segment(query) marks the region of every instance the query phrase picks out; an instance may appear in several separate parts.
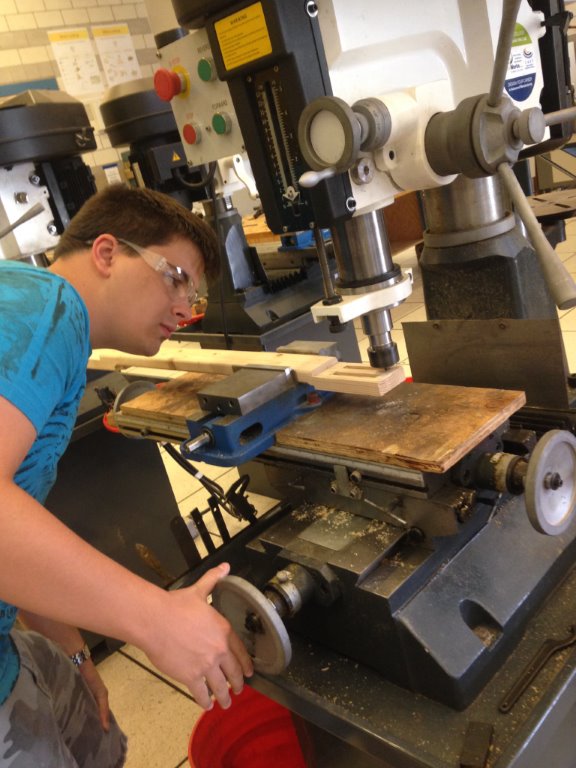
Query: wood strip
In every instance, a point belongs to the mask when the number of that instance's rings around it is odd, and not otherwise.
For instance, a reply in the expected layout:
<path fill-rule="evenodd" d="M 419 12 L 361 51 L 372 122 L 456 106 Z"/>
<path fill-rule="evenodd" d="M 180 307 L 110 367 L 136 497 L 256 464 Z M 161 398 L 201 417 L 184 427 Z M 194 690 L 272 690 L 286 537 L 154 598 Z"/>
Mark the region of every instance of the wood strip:
<path fill-rule="evenodd" d="M 144 437 L 148 437 L 160 441 L 172 441 L 181 442 L 190 438 L 190 434 L 186 425 L 175 424 L 173 421 L 167 421 L 160 419 L 154 419 L 148 416 L 144 418 L 136 416 L 132 416 L 122 413 L 119 418 L 115 419 L 116 424 L 120 430 L 135 431 Z"/>
<path fill-rule="evenodd" d="M 279 368 L 290 368 L 302 376 L 312 375 L 332 366 L 338 362 L 335 357 L 315 355 L 302 355 L 260 351 L 256 352 L 232 350 L 202 349 L 185 346 L 164 345 L 156 355 L 151 357 L 133 355 L 112 350 L 96 350 L 90 358 L 89 367 L 97 369 L 121 369 L 134 366 L 229 374 L 242 367 L 251 366 Z"/>
<path fill-rule="evenodd" d="M 131 355 L 113 350 L 96 350 L 89 361 L 89 368 L 103 370 L 120 370 L 136 366 L 156 369 L 189 371 L 220 374 L 230 374 L 242 367 L 252 366 L 282 369 L 289 368 L 293 370 L 297 381 L 309 384 L 321 390 L 380 397 L 405 379 L 401 365 L 386 371 L 372 368 L 367 364 L 340 363 L 334 356 L 306 355 L 259 351 L 255 352 L 202 349 L 168 341 L 154 357 Z"/>

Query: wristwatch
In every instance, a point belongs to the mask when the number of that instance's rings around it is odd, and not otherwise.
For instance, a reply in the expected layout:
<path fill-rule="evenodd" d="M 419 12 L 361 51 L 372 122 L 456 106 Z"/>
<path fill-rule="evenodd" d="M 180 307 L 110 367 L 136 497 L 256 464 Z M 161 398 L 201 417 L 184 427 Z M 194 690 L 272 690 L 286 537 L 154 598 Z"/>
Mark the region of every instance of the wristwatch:
<path fill-rule="evenodd" d="M 87 644 L 85 643 L 82 649 L 69 656 L 70 659 L 75 666 L 79 667 L 92 656 L 89 648 Z"/>

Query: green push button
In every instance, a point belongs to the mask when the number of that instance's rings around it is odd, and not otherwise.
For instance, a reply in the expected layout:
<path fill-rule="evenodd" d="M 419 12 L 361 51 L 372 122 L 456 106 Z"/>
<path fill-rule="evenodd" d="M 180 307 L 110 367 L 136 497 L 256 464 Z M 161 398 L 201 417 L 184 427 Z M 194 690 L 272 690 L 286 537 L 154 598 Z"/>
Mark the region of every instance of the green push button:
<path fill-rule="evenodd" d="M 230 117 L 227 113 L 223 112 L 218 112 L 213 115 L 212 120 L 212 127 L 216 134 L 221 135 L 225 135 L 230 133 L 232 125 Z"/>
<path fill-rule="evenodd" d="M 214 67 L 214 63 L 212 59 L 202 58 L 198 63 L 197 68 L 197 72 L 199 77 L 202 81 L 207 82 L 213 81 L 216 77 Z"/>

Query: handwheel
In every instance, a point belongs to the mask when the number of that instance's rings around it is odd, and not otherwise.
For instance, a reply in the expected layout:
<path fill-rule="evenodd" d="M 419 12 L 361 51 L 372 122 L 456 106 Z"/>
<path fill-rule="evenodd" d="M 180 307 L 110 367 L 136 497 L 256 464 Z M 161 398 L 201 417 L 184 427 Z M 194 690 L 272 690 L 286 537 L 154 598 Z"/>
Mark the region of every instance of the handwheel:
<path fill-rule="evenodd" d="M 541 438 L 531 456 L 525 480 L 525 497 L 528 516 L 534 528 L 540 532 L 550 535 L 557 535 L 563 533 L 573 521 L 576 508 L 576 437 L 566 430 L 551 430 Z"/>
<path fill-rule="evenodd" d="M 280 674 L 288 665 L 291 659 L 291 643 L 286 629 L 274 606 L 259 590 L 246 580 L 235 576 L 228 576 L 218 582 L 212 593 L 212 606 L 226 618 L 245 645 L 253 660 L 255 670 L 267 674 Z"/>

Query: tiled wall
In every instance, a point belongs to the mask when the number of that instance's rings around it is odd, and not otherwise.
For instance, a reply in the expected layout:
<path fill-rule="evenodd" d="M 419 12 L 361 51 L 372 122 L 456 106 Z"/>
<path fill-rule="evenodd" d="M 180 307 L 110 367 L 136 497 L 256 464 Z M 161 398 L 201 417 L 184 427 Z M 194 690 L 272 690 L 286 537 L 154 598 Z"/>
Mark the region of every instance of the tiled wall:
<path fill-rule="evenodd" d="M 48 38 L 47 30 L 59 30 L 68 27 L 85 27 L 89 29 L 91 24 L 106 24 L 120 22 L 128 25 L 143 77 L 152 76 L 153 66 L 157 61 L 156 51 L 144 3 L 131 0 L 0 0 L 0 85 L 7 85 L 50 78 L 56 78 L 62 88 L 58 68 Z M 111 147 L 102 125 L 97 102 L 86 104 L 95 131 L 99 149 L 82 157 L 90 165 L 101 166 L 116 162 L 119 157 L 118 151 Z"/>

